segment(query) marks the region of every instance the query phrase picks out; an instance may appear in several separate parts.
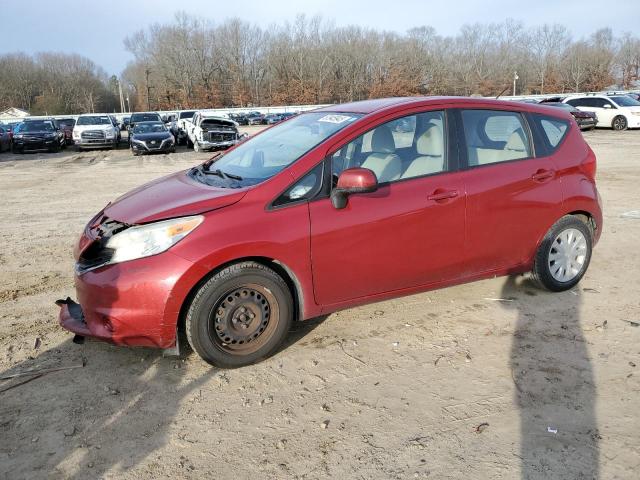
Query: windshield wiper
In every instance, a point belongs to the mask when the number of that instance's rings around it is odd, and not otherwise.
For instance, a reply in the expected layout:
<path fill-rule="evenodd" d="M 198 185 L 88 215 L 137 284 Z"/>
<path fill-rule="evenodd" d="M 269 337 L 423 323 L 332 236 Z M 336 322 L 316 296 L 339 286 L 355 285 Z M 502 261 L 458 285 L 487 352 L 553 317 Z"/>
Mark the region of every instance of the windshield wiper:
<path fill-rule="evenodd" d="M 231 179 L 239 181 L 241 181 L 243 178 L 240 176 L 228 173 L 226 173 L 219 169 L 211 170 L 204 170 L 203 168 L 203 173 L 206 174 L 215 175 L 219 176 L 224 179 Z"/>

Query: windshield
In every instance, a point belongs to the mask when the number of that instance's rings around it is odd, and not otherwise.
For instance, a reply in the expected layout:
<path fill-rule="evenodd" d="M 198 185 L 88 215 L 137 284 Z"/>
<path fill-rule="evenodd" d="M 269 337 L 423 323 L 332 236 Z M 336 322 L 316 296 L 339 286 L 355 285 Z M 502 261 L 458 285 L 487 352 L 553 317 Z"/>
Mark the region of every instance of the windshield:
<path fill-rule="evenodd" d="M 639 102 L 628 96 L 624 95 L 619 95 L 621 96 L 614 96 L 610 97 L 617 105 L 625 107 L 638 106 L 640 106 L 640 102 Z"/>
<path fill-rule="evenodd" d="M 85 125 L 108 125 L 112 123 L 108 116 L 80 116 L 77 121 L 76 124 L 80 126 Z"/>
<path fill-rule="evenodd" d="M 41 131 L 51 132 L 55 130 L 53 125 L 51 121 L 42 121 L 38 122 L 25 122 L 20 129 L 21 132 L 43 132 Z"/>
<path fill-rule="evenodd" d="M 362 116 L 358 114 L 345 114 L 337 113 L 317 112 L 300 115 L 285 123 L 279 124 L 248 140 L 226 154 L 210 166 L 210 171 L 219 170 L 229 175 L 242 178 L 233 186 L 245 186 L 257 184 L 275 175 L 301 157 L 307 152 L 354 121 Z M 211 180 L 217 181 L 216 185 L 228 186 L 228 179 L 221 177 L 217 178 L 212 176 Z"/>
<path fill-rule="evenodd" d="M 186 111 L 184 112 L 180 112 L 179 119 L 193 118 L 195 111 Z"/>
<path fill-rule="evenodd" d="M 138 114 L 133 114 L 130 119 L 131 123 L 136 123 L 146 121 L 161 121 L 161 120 L 160 116 L 156 113 L 142 113 Z"/>
<path fill-rule="evenodd" d="M 152 133 L 166 132 L 167 130 L 164 124 L 160 122 L 142 122 L 144 123 L 139 123 L 134 127 L 133 132 L 137 134 Z"/>

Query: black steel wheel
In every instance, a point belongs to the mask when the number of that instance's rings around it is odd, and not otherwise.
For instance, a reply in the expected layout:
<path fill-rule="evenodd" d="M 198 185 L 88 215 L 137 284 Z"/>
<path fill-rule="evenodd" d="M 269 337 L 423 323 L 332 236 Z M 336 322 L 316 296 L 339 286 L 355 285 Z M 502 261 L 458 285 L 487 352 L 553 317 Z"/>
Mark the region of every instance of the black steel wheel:
<path fill-rule="evenodd" d="M 188 341 L 195 352 L 210 364 L 224 368 L 234 368 L 251 364 L 273 353 L 285 338 L 293 320 L 293 300 L 287 284 L 277 273 L 264 265 L 254 262 L 242 262 L 228 267 L 217 273 L 199 288 L 190 304 L 185 321 L 185 327 Z"/>

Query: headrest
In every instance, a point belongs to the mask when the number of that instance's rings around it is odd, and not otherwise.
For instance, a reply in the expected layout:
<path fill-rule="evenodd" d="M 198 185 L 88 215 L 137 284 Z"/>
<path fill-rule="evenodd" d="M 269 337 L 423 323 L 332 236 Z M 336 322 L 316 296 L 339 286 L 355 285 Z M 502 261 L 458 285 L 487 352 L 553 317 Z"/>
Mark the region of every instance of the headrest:
<path fill-rule="evenodd" d="M 395 153 L 395 142 L 392 133 L 390 129 L 387 125 L 383 125 L 376 128 L 373 132 L 371 143 L 372 152 L 377 153 Z"/>
<path fill-rule="evenodd" d="M 442 130 L 437 124 L 429 123 L 426 129 L 418 138 L 416 142 L 416 150 L 419 155 L 430 156 L 435 156 L 439 157 L 444 155 L 444 142 Z"/>
<path fill-rule="evenodd" d="M 527 141 L 523 131 L 521 128 L 519 128 L 513 132 L 509 138 L 504 148 L 505 150 L 509 150 L 521 152 L 525 152 L 527 149 Z"/>

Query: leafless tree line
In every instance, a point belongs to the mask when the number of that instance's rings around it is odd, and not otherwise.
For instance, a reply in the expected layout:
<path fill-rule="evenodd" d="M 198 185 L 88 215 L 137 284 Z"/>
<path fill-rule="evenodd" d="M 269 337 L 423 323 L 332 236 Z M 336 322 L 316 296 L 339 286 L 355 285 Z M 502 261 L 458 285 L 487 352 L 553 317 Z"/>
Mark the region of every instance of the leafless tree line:
<path fill-rule="evenodd" d="M 174 108 L 324 103 L 339 102 L 386 96 L 428 94 L 469 95 L 496 95 L 505 90 L 511 92 L 515 71 L 518 77 L 516 88 L 518 94 L 554 92 L 595 91 L 617 84 L 627 88 L 637 82 L 640 68 L 640 39 L 630 34 L 615 38 L 610 29 L 598 30 L 586 39 L 574 40 L 566 27 L 557 24 L 525 29 L 521 22 L 509 20 L 502 23 L 465 25 L 454 37 L 441 36 L 430 26 L 414 28 L 403 34 L 372 30 L 356 26 L 338 27 L 320 17 L 308 18 L 301 14 L 294 22 L 262 28 L 234 18 L 217 24 L 180 13 L 172 24 L 158 25 L 135 33 L 125 40 L 125 45 L 135 58 L 122 75 L 138 108 Z"/>
<path fill-rule="evenodd" d="M 441 36 L 430 26 L 412 28 L 404 34 L 369 29 L 357 26 L 339 27 L 321 17 L 298 16 L 295 21 L 262 28 L 235 18 L 218 24 L 179 12 L 172 23 L 154 25 L 125 38 L 125 47 L 135 57 L 121 75 L 124 92 L 134 110 L 234 106 L 330 103 L 386 96 L 431 94 L 436 95 L 494 95 L 511 91 L 515 72 L 517 94 L 558 92 L 595 91 L 615 85 L 628 88 L 638 84 L 640 69 L 640 39 L 629 32 L 616 38 L 610 29 L 599 30 L 586 38 L 574 40 L 566 27 L 557 24 L 526 28 L 519 21 L 507 20 L 501 23 L 464 25 L 456 36 Z M 0 107 L 17 106 L 35 113 L 70 113 L 97 111 L 114 111 L 119 105 L 116 77 L 108 78 L 102 69 L 82 56 L 43 52 L 32 57 L 20 53 L 0 56 Z"/>
<path fill-rule="evenodd" d="M 21 53 L 0 55 L 0 110 L 10 107 L 22 108 L 33 114 L 60 114 L 102 111 L 113 111 L 119 103 L 115 95 L 116 89 L 115 77 L 109 79 L 104 71 L 87 58 L 74 54 L 52 53 L 41 53 L 31 56 Z"/>

